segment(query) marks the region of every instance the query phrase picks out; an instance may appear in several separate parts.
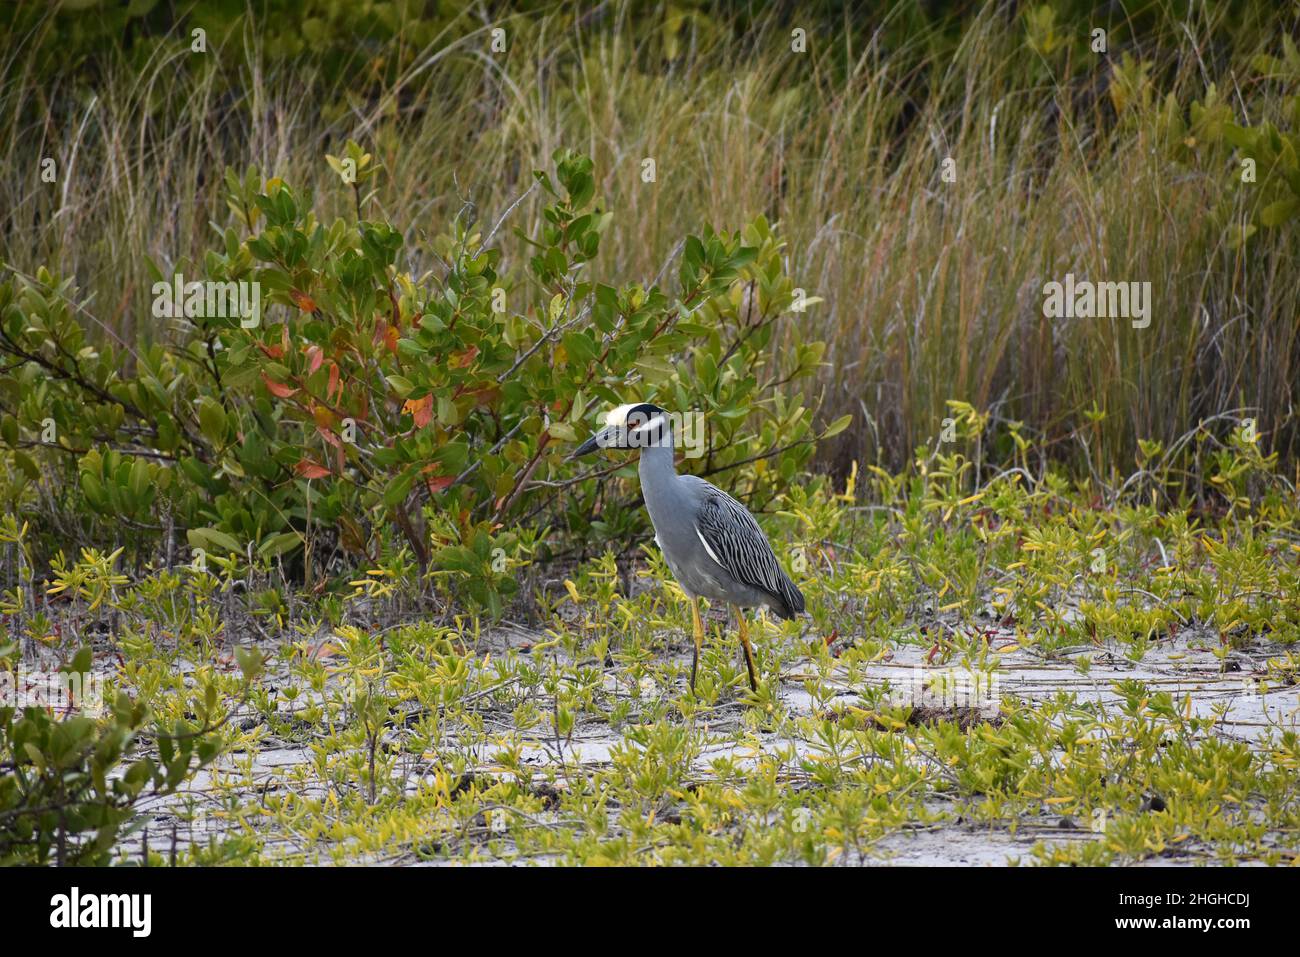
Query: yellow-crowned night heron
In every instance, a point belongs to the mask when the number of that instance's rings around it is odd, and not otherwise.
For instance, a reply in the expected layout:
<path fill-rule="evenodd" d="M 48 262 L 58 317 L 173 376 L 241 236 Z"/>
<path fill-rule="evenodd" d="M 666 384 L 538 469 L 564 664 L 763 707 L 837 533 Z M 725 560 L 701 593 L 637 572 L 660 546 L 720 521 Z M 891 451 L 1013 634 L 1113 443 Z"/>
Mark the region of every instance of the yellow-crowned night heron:
<path fill-rule="evenodd" d="M 791 619 L 805 610 L 804 597 L 780 565 L 759 524 L 743 505 L 710 483 L 694 475 L 677 475 L 674 465 L 674 445 L 671 418 L 662 408 L 646 403 L 618 407 L 606 416 L 606 427 L 591 437 L 571 455 L 575 458 L 602 449 L 640 449 L 639 472 L 645 503 L 655 530 L 655 538 L 672 573 L 691 599 L 694 630 L 691 688 L 693 692 L 704 631 L 698 599 L 730 603 L 735 609 L 751 687 L 757 692 L 757 677 L 743 609 L 766 606 L 782 619 Z"/>

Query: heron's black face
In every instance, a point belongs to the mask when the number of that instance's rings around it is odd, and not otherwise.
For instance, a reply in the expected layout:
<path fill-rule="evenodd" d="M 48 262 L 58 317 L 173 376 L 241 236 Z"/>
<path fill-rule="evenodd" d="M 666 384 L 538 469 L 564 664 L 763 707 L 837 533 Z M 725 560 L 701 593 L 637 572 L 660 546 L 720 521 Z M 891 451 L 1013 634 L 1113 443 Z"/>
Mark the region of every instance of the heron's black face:
<path fill-rule="evenodd" d="M 671 427 L 667 412 L 660 407 L 647 403 L 617 407 L 606 416 L 606 426 L 592 436 L 571 454 L 570 458 L 576 458 L 590 454 L 600 449 L 637 449 L 671 442 Z"/>

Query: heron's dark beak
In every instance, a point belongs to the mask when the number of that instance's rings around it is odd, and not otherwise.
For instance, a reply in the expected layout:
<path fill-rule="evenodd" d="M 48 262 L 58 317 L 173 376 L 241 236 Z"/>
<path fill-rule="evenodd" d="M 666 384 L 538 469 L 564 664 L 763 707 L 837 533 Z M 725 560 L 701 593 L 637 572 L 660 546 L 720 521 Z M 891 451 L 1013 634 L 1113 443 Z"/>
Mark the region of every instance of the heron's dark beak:
<path fill-rule="evenodd" d="M 594 434 L 568 456 L 570 460 L 588 455 L 600 449 L 621 447 L 620 436 L 620 430 L 616 427 L 608 427 Z"/>

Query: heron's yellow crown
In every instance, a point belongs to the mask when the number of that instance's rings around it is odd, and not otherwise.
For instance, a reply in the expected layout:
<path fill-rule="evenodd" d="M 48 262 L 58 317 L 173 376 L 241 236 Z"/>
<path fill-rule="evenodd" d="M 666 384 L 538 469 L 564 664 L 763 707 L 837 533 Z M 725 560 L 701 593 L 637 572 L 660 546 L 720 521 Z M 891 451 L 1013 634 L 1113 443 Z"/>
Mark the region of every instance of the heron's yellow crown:
<path fill-rule="evenodd" d="M 615 407 L 608 412 L 605 416 L 605 424 L 610 427 L 626 425 L 628 413 L 640 403 L 630 403 Z"/>

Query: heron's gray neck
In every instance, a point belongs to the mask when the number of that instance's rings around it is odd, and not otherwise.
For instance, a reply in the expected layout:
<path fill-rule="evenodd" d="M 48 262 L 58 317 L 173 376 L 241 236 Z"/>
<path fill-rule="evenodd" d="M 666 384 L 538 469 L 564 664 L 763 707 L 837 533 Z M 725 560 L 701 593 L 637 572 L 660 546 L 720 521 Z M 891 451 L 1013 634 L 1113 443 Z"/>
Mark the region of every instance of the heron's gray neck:
<path fill-rule="evenodd" d="M 643 493 L 649 499 L 659 492 L 667 490 L 676 474 L 674 464 L 674 449 L 671 441 L 644 447 L 640 451 L 639 472 Z"/>

